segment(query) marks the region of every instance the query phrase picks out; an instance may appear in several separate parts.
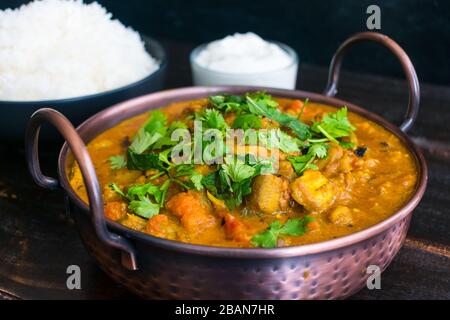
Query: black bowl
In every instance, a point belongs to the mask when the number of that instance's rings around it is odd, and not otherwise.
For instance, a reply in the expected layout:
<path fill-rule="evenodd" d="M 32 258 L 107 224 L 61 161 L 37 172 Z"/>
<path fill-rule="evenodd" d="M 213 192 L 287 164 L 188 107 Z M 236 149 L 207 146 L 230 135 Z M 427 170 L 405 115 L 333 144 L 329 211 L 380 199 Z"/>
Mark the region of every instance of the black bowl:
<path fill-rule="evenodd" d="M 144 78 L 138 81 L 122 87 L 101 93 L 65 99 L 41 101 L 0 101 L 0 138 L 3 144 L 9 144 L 23 146 L 23 142 L 26 126 L 31 115 L 37 110 L 44 107 L 49 107 L 59 111 L 65 115 L 76 127 L 86 119 L 103 109 L 126 100 L 149 93 L 161 90 L 164 84 L 167 66 L 167 58 L 164 48 L 156 41 L 146 36 L 142 36 L 147 52 L 160 62 L 160 66 L 158 70 Z M 40 139 L 44 143 L 44 147 L 54 143 L 63 141 L 54 129 L 47 128 L 43 128 Z"/>

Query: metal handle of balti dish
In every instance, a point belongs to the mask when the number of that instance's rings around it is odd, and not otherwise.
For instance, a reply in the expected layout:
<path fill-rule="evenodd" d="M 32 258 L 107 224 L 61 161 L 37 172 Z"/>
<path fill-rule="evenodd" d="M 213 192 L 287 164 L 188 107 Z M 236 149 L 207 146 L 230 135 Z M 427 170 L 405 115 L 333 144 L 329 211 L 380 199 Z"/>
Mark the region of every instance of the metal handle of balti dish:
<path fill-rule="evenodd" d="M 72 151 L 75 159 L 78 163 L 80 168 L 87 191 L 93 222 L 98 238 L 105 244 L 121 251 L 122 255 L 122 265 L 128 269 L 133 270 L 137 270 L 136 252 L 134 247 L 129 240 L 108 230 L 104 216 L 104 211 L 102 195 L 93 164 L 84 143 L 68 119 L 60 113 L 52 109 L 44 108 L 37 111 L 32 115 L 27 128 L 25 140 L 26 155 L 29 169 L 33 179 L 39 186 L 54 190 L 60 187 L 58 180 L 44 175 L 41 170 L 39 162 L 38 145 L 40 127 L 44 122 L 48 122 L 56 128 L 64 138 Z"/>
<path fill-rule="evenodd" d="M 406 53 L 397 43 L 387 36 L 380 33 L 372 32 L 363 32 L 355 34 L 346 40 L 337 50 L 330 63 L 328 79 L 327 85 L 324 94 L 327 96 L 335 96 L 337 92 L 341 67 L 343 58 L 349 48 L 358 42 L 369 41 L 373 41 L 381 44 L 386 47 L 397 57 L 401 64 L 407 79 L 409 92 L 409 96 L 408 105 L 404 122 L 399 126 L 402 131 L 407 132 L 412 126 L 416 119 L 418 113 L 420 100 L 420 89 L 417 75 L 414 66 Z"/>

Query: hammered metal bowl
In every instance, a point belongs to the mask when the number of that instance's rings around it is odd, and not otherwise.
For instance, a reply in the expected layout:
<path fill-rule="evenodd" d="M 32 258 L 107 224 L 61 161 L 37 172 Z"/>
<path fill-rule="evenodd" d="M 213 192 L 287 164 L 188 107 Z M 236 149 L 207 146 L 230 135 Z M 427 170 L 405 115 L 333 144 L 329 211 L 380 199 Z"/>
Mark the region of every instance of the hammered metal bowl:
<path fill-rule="evenodd" d="M 419 86 L 413 66 L 404 51 L 392 40 L 380 33 L 359 33 L 347 40 L 338 50 L 331 63 L 328 85 L 324 95 L 306 92 L 255 87 L 193 87 L 159 92 L 124 102 L 107 109 L 90 118 L 75 130 L 68 120 L 58 112 L 50 109 L 41 109 L 32 116 L 27 132 L 26 145 L 29 169 L 36 183 L 50 189 L 62 188 L 66 194 L 67 207 L 73 216 L 82 239 L 88 251 L 104 272 L 136 294 L 146 298 L 169 299 L 330 299 L 345 298 L 364 287 L 369 276 L 368 267 L 372 265 L 383 271 L 393 259 L 404 242 L 413 210 L 422 198 L 427 183 L 427 168 L 423 156 L 405 133 L 415 120 L 419 104 Z M 101 133 L 124 120 L 152 109 L 158 108 L 175 101 L 182 101 L 205 97 L 212 94 L 227 92 L 238 94 L 255 90 L 264 90 L 275 96 L 296 99 L 305 99 L 338 107 L 345 105 L 352 111 L 382 126 L 400 139 L 407 147 L 415 160 L 418 170 L 418 181 L 414 195 L 407 203 L 389 218 L 369 228 L 347 236 L 323 242 L 305 245 L 270 249 L 256 248 L 226 248 L 195 245 L 162 239 L 129 229 L 117 223 L 105 220 L 101 193 L 93 165 L 85 145 Z M 400 60 L 409 82 L 409 102 L 405 120 L 399 128 L 377 115 L 346 101 L 333 98 L 336 91 L 342 56 L 351 45 L 362 40 L 372 40 L 387 46 Z M 58 129 L 67 141 L 60 152 L 58 167 L 59 180 L 44 176 L 40 170 L 37 149 L 39 128 L 46 120 Z M 89 198 L 89 206 L 79 198 L 69 184 L 66 171 L 74 159 L 78 162 L 83 175 Z"/>

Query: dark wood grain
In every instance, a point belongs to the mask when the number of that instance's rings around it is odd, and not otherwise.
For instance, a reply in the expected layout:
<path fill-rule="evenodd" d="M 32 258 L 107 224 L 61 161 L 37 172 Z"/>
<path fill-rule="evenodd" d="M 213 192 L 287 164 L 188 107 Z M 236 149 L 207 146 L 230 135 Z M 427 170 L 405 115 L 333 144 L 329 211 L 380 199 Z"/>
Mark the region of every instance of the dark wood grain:
<path fill-rule="evenodd" d="M 87 254 L 82 245 L 71 217 L 66 214 L 62 194 L 39 189 L 32 181 L 28 174 L 21 146 L 8 146 L 2 145 L 0 152 L 0 299 L 105 299 L 132 299 L 136 298 L 101 272 Z M 382 274 L 382 290 L 362 290 L 351 298 L 356 299 L 450 299 L 450 197 L 450 161 L 441 155 L 436 149 L 426 152 L 430 170 L 429 185 L 423 200 L 414 213 L 408 239 L 391 266 Z M 406 88 L 405 81 L 350 73 L 343 73 L 339 96 L 374 111 L 395 122 L 400 122 L 406 104 Z M 450 88 L 433 86 L 422 84 L 422 109 L 411 135 L 422 140 L 422 147 L 428 148 L 428 141 L 437 142 L 439 146 L 448 148 L 450 139 L 450 114 L 448 110 L 450 103 Z M 190 73 L 187 57 L 192 45 L 165 42 L 171 57 L 168 87 L 190 86 Z M 320 92 L 325 86 L 327 69 L 303 65 L 299 73 L 299 87 L 304 90 Z M 68 290 L 66 286 L 66 268 L 72 264 L 80 265 L 82 272 L 82 290 Z M 41 161 L 46 173 L 55 175 L 57 156 L 51 153 L 43 155 Z"/>

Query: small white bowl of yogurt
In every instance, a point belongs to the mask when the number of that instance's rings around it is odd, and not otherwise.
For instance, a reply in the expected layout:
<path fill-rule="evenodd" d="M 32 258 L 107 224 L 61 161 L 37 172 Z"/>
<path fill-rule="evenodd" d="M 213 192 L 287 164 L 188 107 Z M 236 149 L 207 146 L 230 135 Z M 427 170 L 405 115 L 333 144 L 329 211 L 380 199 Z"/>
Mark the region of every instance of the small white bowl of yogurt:
<path fill-rule="evenodd" d="M 295 89 L 298 66 L 298 57 L 295 51 L 287 45 L 277 42 L 271 41 L 267 41 L 253 33 L 249 32 L 244 34 L 237 33 L 209 43 L 201 45 L 192 51 L 190 57 L 191 66 L 194 85 L 202 86 L 223 85 L 242 85 L 259 86 L 288 89 Z"/>

